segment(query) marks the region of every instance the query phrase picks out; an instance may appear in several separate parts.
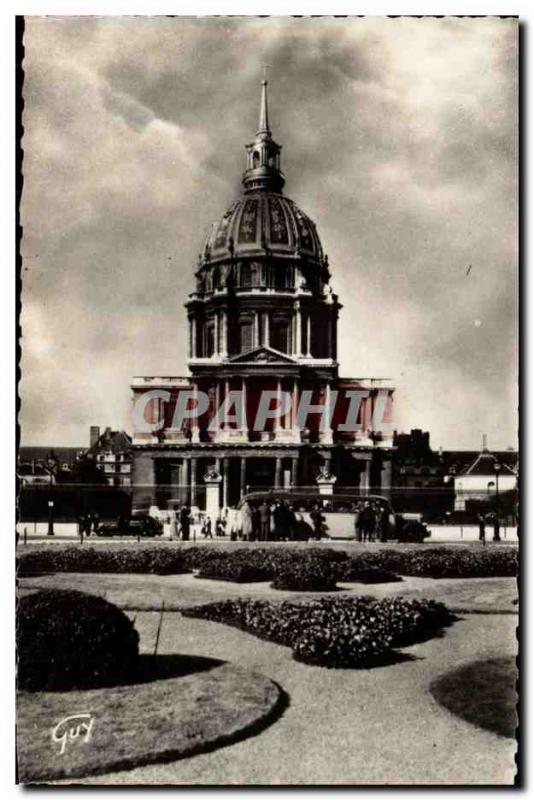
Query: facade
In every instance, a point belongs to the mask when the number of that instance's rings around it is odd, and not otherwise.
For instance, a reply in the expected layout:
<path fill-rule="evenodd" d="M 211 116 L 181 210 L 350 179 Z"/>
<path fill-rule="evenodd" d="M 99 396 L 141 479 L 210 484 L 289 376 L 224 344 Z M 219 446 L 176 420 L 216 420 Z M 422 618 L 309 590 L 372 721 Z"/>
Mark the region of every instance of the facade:
<path fill-rule="evenodd" d="M 90 447 L 85 457 L 92 460 L 98 471 L 102 473 L 106 483 L 110 486 L 119 487 L 130 487 L 132 482 L 132 441 L 129 435 L 123 431 L 114 431 L 108 426 L 101 435 L 98 426 L 92 426 L 90 430 Z"/>
<path fill-rule="evenodd" d="M 243 192 L 209 232 L 195 270 L 196 287 L 185 304 L 189 325 L 188 377 L 136 377 L 132 383 L 134 409 L 142 409 L 142 417 L 134 416 L 133 447 L 133 481 L 136 499 L 166 507 L 171 500 L 205 507 L 204 480 L 220 479 L 219 506 L 234 506 L 247 490 L 326 485 L 335 490 L 348 488 L 364 493 L 371 489 L 387 494 L 391 484 L 392 432 L 387 431 L 392 414 L 393 388 L 387 380 L 340 378 L 337 356 L 337 324 L 341 305 L 330 284 L 330 267 L 313 221 L 283 194 L 285 179 L 281 171 L 281 147 L 273 139 L 268 119 L 267 82 L 263 80 L 258 131 L 253 142 L 247 145 Z M 180 398 L 189 394 L 194 408 L 200 395 L 208 398 L 202 414 L 192 419 L 175 414 Z M 266 395 L 282 413 L 259 428 L 256 423 Z M 347 431 L 346 419 L 351 393 L 360 395 L 356 429 Z M 299 414 L 303 404 L 311 410 L 303 422 Z"/>
<path fill-rule="evenodd" d="M 491 498 L 496 496 L 497 492 L 504 493 L 517 489 L 517 474 L 512 467 L 502 461 L 495 455 L 487 450 L 483 450 L 469 465 L 457 474 L 453 470 L 452 475 L 454 482 L 454 511 L 465 511 L 468 501 L 487 501 Z"/>

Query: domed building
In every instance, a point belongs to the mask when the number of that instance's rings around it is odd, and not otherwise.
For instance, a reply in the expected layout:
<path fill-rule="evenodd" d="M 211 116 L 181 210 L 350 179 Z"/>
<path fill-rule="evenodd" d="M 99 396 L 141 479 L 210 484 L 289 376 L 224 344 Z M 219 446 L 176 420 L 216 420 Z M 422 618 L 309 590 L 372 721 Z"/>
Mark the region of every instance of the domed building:
<path fill-rule="evenodd" d="M 283 193 L 285 178 L 281 169 L 281 146 L 273 139 L 268 116 L 267 80 L 262 83 L 259 124 L 254 141 L 247 145 L 242 194 L 209 229 L 195 271 L 196 286 L 186 303 L 189 326 L 188 377 L 136 377 L 132 385 L 135 409 L 144 409 L 134 426 L 134 481 L 139 502 L 156 502 L 161 508 L 176 501 L 204 507 L 204 476 L 220 479 L 220 507 L 234 506 L 247 490 L 319 486 L 323 492 L 343 490 L 390 492 L 391 410 L 393 389 L 386 381 L 339 378 L 337 355 L 337 323 L 341 306 L 330 284 L 330 267 L 313 220 Z M 352 426 L 348 424 L 349 409 L 356 409 Z"/>

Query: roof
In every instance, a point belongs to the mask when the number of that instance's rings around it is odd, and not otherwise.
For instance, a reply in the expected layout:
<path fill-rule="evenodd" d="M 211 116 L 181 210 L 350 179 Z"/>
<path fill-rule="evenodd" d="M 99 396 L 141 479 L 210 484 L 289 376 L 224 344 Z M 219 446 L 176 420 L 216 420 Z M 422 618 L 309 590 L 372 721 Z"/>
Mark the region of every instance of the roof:
<path fill-rule="evenodd" d="M 132 445 L 132 438 L 124 431 L 113 431 L 109 428 L 107 428 L 100 436 L 97 442 L 90 448 L 88 452 L 98 452 L 103 450 L 115 453 L 126 452 L 130 450 Z"/>
<path fill-rule="evenodd" d="M 493 454 L 489 452 L 483 451 L 475 459 L 472 463 L 461 471 L 460 475 L 465 476 L 495 476 L 495 465 L 498 463 L 501 467 L 501 474 L 514 475 L 514 471 L 511 467 L 504 463 Z"/>
<path fill-rule="evenodd" d="M 232 204 L 219 221 L 212 226 L 204 247 L 204 259 L 212 262 L 222 259 L 228 259 L 230 254 L 237 256 L 264 256 L 268 250 L 270 256 L 275 255 L 290 257 L 300 254 L 307 260 L 322 263 L 324 258 L 321 243 L 314 223 L 292 200 L 277 192 L 258 191 L 244 196 Z"/>

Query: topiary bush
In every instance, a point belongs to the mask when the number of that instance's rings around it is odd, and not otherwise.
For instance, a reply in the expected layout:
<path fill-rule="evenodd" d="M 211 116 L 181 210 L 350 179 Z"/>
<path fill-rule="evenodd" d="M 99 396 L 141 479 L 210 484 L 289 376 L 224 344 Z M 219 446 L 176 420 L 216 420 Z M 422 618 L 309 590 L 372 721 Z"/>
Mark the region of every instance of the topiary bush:
<path fill-rule="evenodd" d="M 365 567 L 361 565 L 357 559 L 350 559 L 339 565 L 338 576 L 338 580 L 346 582 L 357 582 L 367 584 L 377 584 L 391 582 L 398 582 L 403 579 L 393 571 L 376 566 Z"/>
<path fill-rule="evenodd" d="M 45 589 L 22 597 L 17 604 L 16 632 L 17 654 L 17 684 L 20 689 L 31 691 L 46 691 L 91 688 L 123 683 L 133 676 L 137 665 L 139 637 L 130 619 L 118 608 L 100 597 L 72 590 Z"/>
<path fill-rule="evenodd" d="M 271 585 L 273 589 L 296 591 L 335 591 L 337 587 L 337 572 L 334 562 L 323 559 L 312 553 L 292 559 L 277 566 L 274 579 Z"/>
<path fill-rule="evenodd" d="M 241 583 L 263 581 L 271 579 L 271 570 L 267 565 L 263 566 L 260 564 L 249 563 L 249 559 L 239 557 L 236 553 L 231 555 L 207 560 L 200 569 L 197 578 L 208 579 L 214 579 Z"/>
<path fill-rule="evenodd" d="M 303 603 L 285 602 L 278 604 L 267 601 L 242 599 L 219 602 L 185 610 L 183 614 L 225 623 L 249 632 L 261 638 L 291 647 L 295 658 L 306 663 L 334 667 L 369 667 L 384 661 L 394 650 L 435 635 L 455 619 L 443 604 L 425 600 L 409 600 L 402 598 L 379 600 L 369 597 L 326 597 Z"/>

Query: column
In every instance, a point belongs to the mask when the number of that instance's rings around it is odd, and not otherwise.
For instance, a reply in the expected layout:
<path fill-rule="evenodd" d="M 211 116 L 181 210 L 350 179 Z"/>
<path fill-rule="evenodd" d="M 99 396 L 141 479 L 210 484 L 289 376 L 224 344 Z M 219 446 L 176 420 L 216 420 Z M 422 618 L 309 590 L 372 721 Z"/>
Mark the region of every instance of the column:
<path fill-rule="evenodd" d="M 298 401 L 298 383 L 296 378 L 293 379 L 292 403 L 292 407 L 291 426 L 292 428 L 296 426 L 297 417 Z"/>
<path fill-rule="evenodd" d="M 264 316 L 264 345 L 269 348 L 270 345 L 270 316 L 267 311 Z"/>
<path fill-rule="evenodd" d="M 185 458 L 182 461 L 182 485 L 180 488 L 180 494 L 186 504 L 189 499 L 189 460 Z"/>
<path fill-rule="evenodd" d="M 190 317 L 189 322 L 189 348 L 188 352 L 189 354 L 189 358 L 193 357 L 193 321 Z"/>
<path fill-rule="evenodd" d="M 222 311 L 222 320 L 221 318 L 222 325 L 221 334 L 222 338 L 221 347 L 221 354 L 224 358 L 228 356 L 228 320 L 226 311 Z"/>
<path fill-rule="evenodd" d="M 278 415 L 275 422 L 274 428 L 276 432 L 283 428 L 283 418 L 279 416 L 279 412 L 281 407 L 282 397 L 281 380 L 279 377 L 277 380 L 277 395 L 276 395 Z"/>
<path fill-rule="evenodd" d="M 227 412 L 226 403 L 227 405 L 230 390 L 229 387 L 229 379 L 225 379 L 225 388 L 224 405 L 225 403 L 223 422 L 223 429 L 226 429 L 227 425 Z"/>
<path fill-rule="evenodd" d="M 393 461 L 389 460 L 384 462 L 382 466 L 381 477 L 381 482 L 380 493 L 386 497 L 391 500 L 392 478 L 392 462 Z"/>
<path fill-rule="evenodd" d="M 311 316 L 309 313 L 306 317 L 306 356 L 311 358 Z"/>
<path fill-rule="evenodd" d="M 365 460 L 363 463 L 363 468 L 360 473 L 359 491 L 361 495 L 366 495 L 369 493 L 370 481 L 370 460 Z"/>
<path fill-rule="evenodd" d="M 276 458 L 275 475 L 275 488 L 277 489 L 281 488 L 282 480 L 282 460 L 281 456 Z"/>
<path fill-rule="evenodd" d="M 247 409 L 247 394 L 246 381 L 244 377 L 242 377 L 242 408 L 241 429 L 248 432 Z"/>
<path fill-rule="evenodd" d="M 192 442 L 200 442 L 200 436 L 199 423 L 198 416 L 195 415 L 192 420 Z M 196 381 L 193 384 L 193 404 L 196 409 L 198 402 L 198 387 Z"/>
<path fill-rule="evenodd" d="M 240 496 L 243 497 L 245 493 L 246 489 L 246 458 L 241 456 L 240 465 Z"/>
<path fill-rule="evenodd" d="M 292 488 L 295 488 L 298 484 L 298 458 L 291 458 L 291 480 Z"/>
<path fill-rule="evenodd" d="M 225 456 L 222 461 L 222 467 L 223 489 L 223 507 L 228 508 L 229 502 L 229 496 L 228 492 L 229 486 L 229 459 Z"/>
<path fill-rule="evenodd" d="M 260 345 L 259 322 L 259 315 L 256 310 L 254 313 L 254 347 L 258 347 Z"/>
<path fill-rule="evenodd" d="M 217 354 L 220 352 L 219 343 L 220 329 L 219 318 L 219 314 L 217 311 L 214 316 L 215 323 L 214 344 L 214 353 Z"/>
<path fill-rule="evenodd" d="M 193 358 L 197 358 L 197 322 L 196 318 L 192 318 L 191 341 L 191 348 L 192 352 L 191 354 Z"/>
<path fill-rule="evenodd" d="M 218 379 L 215 379 L 215 414 L 217 414 L 220 407 L 220 397 L 221 393 L 220 388 L 220 383 Z"/>
<path fill-rule="evenodd" d="M 190 479 L 191 491 L 191 505 L 196 507 L 197 503 L 197 458 L 192 456 L 191 461 Z"/>
<path fill-rule="evenodd" d="M 298 357 L 302 355 L 302 317 L 300 307 L 300 305 L 297 305 L 296 312 L 296 320 L 295 353 Z"/>

